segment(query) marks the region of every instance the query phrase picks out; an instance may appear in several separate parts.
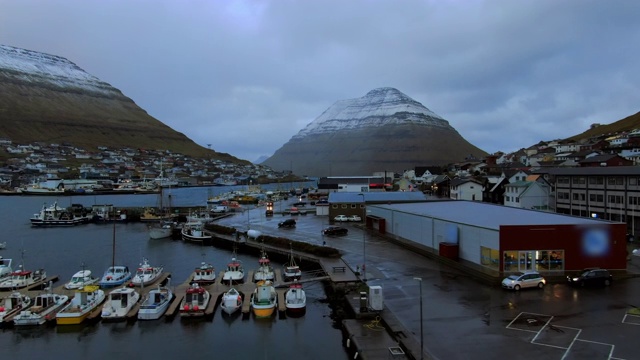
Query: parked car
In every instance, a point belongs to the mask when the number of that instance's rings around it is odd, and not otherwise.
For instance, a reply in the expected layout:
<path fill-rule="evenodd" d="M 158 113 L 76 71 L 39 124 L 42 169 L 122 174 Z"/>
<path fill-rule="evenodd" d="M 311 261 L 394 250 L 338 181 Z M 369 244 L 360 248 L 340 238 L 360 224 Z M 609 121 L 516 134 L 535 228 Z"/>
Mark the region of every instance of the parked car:
<path fill-rule="evenodd" d="M 339 222 L 344 222 L 349 221 L 348 217 L 345 215 L 336 215 L 338 216 L 334 217 L 334 221 Z"/>
<path fill-rule="evenodd" d="M 287 228 L 291 228 L 296 226 L 296 220 L 294 219 L 288 219 L 278 223 L 278 227 L 280 228 L 283 227 Z"/>
<path fill-rule="evenodd" d="M 334 226 L 330 226 L 322 230 L 322 235 L 330 235 L 328 236 L 335 235 L 347 235 L 348 231 L 349 230 L 343 227 Z"/>
<path fill-rule="evenodd" d="M 299 215 L 300 213 L 299 209 L 296 207 L 291 207 L 289 212 L 291 216 L 292 215 Z"/>
<path fill-rule="evenodd" d="M 583 286 L 609 286 L 613 281 L 612 276 L 607 269 L 593 268 L 584 269 L 580 274 L 567 276 L 567 280 L 570 285 Z"/>
<path fill-rule="evenodd" d="M 305 202 L 297 202 L 295 203 L 291 206 L 298 207 L 305 207 L 307 203 Z"/>
<path fill-rule="evenodd" d="M 352 215 L 348 216 L 348 221 L 357 222 L 363 221 L 362 220 L 362 218 L 358 215 Z"/>
<path fill-rule="evenodd" d="M 502 287 L 506 289 L 510 289 L 518 291 L 522 288 L 533 288 L 531 287 L 543 288 L 546 283 L 546 279 L 542 275 L 537 272 L 533 271 L 528 271 L 523 273 L 517 273 L 509 276 L 502 281 Z"/>

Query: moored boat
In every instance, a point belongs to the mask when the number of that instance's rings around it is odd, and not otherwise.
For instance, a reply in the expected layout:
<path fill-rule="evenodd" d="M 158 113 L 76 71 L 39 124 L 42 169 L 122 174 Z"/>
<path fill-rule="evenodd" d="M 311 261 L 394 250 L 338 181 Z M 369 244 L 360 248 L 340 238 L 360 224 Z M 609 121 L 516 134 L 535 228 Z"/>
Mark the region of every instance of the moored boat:
<path fill-rule="evenodd" d="M 95 285 L 89 285 L 77 290 L 69 303 L 60 311 L 56 315 L 56 321 L 57 325 L 70 325 L 82 323 L 91 312 L 96 309 L 105 299 L 105 292 Z"/>
<path fill-rule="evenodd" d="M 288 287 L 290 288 L 285 292 L 285 304 L 287 315 L 294 317 L 304 315 L 306 311 L 306 294 L 302 287 L 302 285 L 296 281 Z"/>
<path fill-rule="evenodd" d="M 159 278 L 163 271 L 163 267 L 157 267 L 151 266 L 146 258 L 143 258 L 143 262 L 138 268 L 136 272 L 131 281 L 132 286 L 146 286 L 153 283 Z"/>
<path fill-rule="evenodd" d="M 141 304 L 137 317 L 141 320 L 155 320 L 160 318 L 165 313 L 173 299 L 173 294 L 171 290 L 168 286 L 159 286 L 155 289 L 152 289 L 145 297 Z"/>
<path fill-rule="evenodd" d="M 216 276 L 215 269 L 213 265 L 205 262 L 202 262 L 200 266 L 195 269 L 194 274 L 193 282 L 198 283 L 200 285 L 204 285 L 211 284 L 215 282 Z"/>
<path fill-rule="evenodd" d="M 244 268 L 241 260 L 237 259 L 236 253 L 235 248 L 231 260 L 227 265 L 226 269 L 223 276 L 223 282 L 229 284 L 240 283 L 244 282 Z"/>
<path fill-rule="evenodd" d="M 220 306 L 223 312 L 230 315 L 232 314 L 241 308 L 243 303 L 243 299 L 240 293 L 236 289 L 232 287 L 228 291 L 223 293 L 221 302 Z"/>
<path fill-rule="evenodd" d="M 50 206 L 47 207 L 45 203 L 39 213 L 34 214 L 30 219 L 31 225 L 34 226 L 72 226 L 89 223 L 90 219 L 88 215 L 78 216 L 68 210 L 57 205 L 56 201 Z"/>
<path fill-rule="evenodd" d="M 103 288 L 109 288 L 119 286 L 123 284 L 127 281 L 131 279 L 132 275 L 128 267 L 126 266 L 115 265 L 108 268 L 103 275 L 98 285 Z"/>
<path fill-rule="evenodd" d="M 185 241 L 188 241 L 201 243 L 207 241 L 212 241 L 212 235 L 204 230 L 204 224 L 199 221 L 196 222 L 189 222 L 183 225 L 181 232 L 182 239 Z"/>
<path fill-rule="evenodd" d="M 107 299 L 103 305 L 101 315 L 103 320 L 120 320 L 124 319 L 128 313 L 140 299 L 140 295 L 134 288 L 122 287 L 112 290 L 109 294 Z"/>
<path fill-rule="evenodd" d="M 97 284 L 99 280 L 97 277 L 93 276 L 91 270 L 80 270 L 74 274 L 71 278 L 69 282 L 64 285 L 65 288 L 71 290 L 82 288 L 84 286 Z"/>
<path fill-rule="evenodd" d="M 35 271 L 23 270 L 21 265 L 18 270 L 11 273 L 9 277 L 4 279 L 0 284 L 0 290 L 7 290 L 24 288 L 35 284 L 44 281 L 46 278 L 46 272 L 42 269 L 37 270 Z"/>
<path fill-rule="evenodd" d="M 291 249 L 288 262 L 285 264 L 283 274 L 285 281 L 298 280 L 302 277 L 302 273 L 299 267 L 295 261 L 292 249 Z"/>
<path fill-rule="evenodd" d="M 56 318 L 56 314 L 69 302 L 69 298 L 67 295 L 59 294 L 55 294 L 50 291 L 46 293 L 37 295 L 32 306 L 26 309 L 24 309 L 17 315 L 13 319 L 15 326 L 36 326 L 45 324 L 47 322 Z"/>
<path fill-rule="evenodd" d="M 192 283 L 190 287 L 187 290 L 185 296 L 181 302 L 179 312 L 181 317 L 203 317 L 205 314 L 205 310 L 209 303 L 210 299 L 210 294 L 205 288 L 201 287 L 196 283 Z"/>
<path fill-rule="evenodd" d="M 168 220 L 161 220 L 163 221 L 154 222 L 150 223 L 148 227 L 149 233 L 149 239 L 160 239 L 172 237 L 175 226 L 175 222 Z"/>
<path fill-rule="evenodd" d="M 256 288 L 251 297 L 251 307 L 256 318 L 261 318 L 270 317 L 274 312 L 277 305 L 277 294 L 271 282 L 272 281 L 261 281 L 256 284 Z"/>
<path fill-rule="evenodd" d="M 13 271 L 12 266 L 11 268 L 12 260 L 13 259 L 6 259 L 0 256 L 0 281 L 9 277 Z"/>
<path fill-rule="evenodd" d="M 256 282 L 261 281 L 268 280 L 273 282 L 275 277 L 275 273 L 270 261 L 264 248 L 261 248 L 261 256 L 259 260 L 259 267 L 254 273 L 253 281 Z"/>
<path fill-rule="evenodd" d="M 0 323 L 10 320 L 13 316 L 17 314 L 24 309 L 30 307 L 32 303 L 32 299 L 27 295 L 19 293 L 21 292 L 14 291 L 7 297 L 2 300 L 0 307 Z"/>

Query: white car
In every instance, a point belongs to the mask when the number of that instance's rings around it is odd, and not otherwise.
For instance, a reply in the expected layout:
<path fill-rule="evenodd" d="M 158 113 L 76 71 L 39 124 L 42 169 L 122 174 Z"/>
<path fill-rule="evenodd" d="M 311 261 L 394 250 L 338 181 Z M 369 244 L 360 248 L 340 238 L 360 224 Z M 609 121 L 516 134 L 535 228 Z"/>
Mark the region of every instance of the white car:
<path fill-rule="evenodd" d="M 334 219 L 334 221 L 339 222 L 344 222 L 349 221 L 349 218 L 345 215 L 337 215 Z"/>
<path fill-rule="evenodd" d="M 541 289 L 546 285 L 546 281 L 542 275 L 537 272 L 533 271 L 529 271 L 524 273 L 517 273 L 509 276 L 502 281 L 502 288 L 518 291 L 522 288 L 527 288 L 536 287 Z"/>
<path fill-rule="evenodd" d="M 358 215 L 352 215 L 348 216 L 348 221 L 357 222 L 363 221 L 362 220 L 362 218 Z"/>

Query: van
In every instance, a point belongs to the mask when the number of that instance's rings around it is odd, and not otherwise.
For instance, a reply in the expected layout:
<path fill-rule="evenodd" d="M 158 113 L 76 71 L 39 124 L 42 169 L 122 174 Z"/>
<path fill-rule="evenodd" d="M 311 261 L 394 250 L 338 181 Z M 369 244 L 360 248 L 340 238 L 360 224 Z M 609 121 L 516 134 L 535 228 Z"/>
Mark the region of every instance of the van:
<path fill-rule="evenodd" d="M 228 206 L 218 205 L 211 209 L 212 214 L 213 213 L 224 213 L 228 212 Z"/>

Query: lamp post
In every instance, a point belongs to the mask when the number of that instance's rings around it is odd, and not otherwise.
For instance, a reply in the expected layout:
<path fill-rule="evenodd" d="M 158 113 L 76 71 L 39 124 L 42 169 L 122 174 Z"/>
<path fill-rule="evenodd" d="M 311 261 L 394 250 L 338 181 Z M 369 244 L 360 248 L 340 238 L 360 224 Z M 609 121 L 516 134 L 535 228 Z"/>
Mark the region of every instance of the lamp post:
<path fill-rule="evenodd" d="M 420 360 L 423 360 L 424 349 L 423 324 L 423 305 L 422 284 L 422 278 L 420 277 L 414 277 L 414 281 L 415 280 L 419 281 L 420 287 Z"/>
<path fill-rule="evenodd" d="M 362 281 L 365 282 L 367 281 L 366 274 L 366 206 L 365 197 L 363 193 L 359 193 L 358 195 L 363 197 L 362 198 L 363 206 L 365 206 L 365 208 L 363 220 L 364 221 L 362 230 L 363 238 L 363 263 L 362 270 L 363 274 Z"/>

